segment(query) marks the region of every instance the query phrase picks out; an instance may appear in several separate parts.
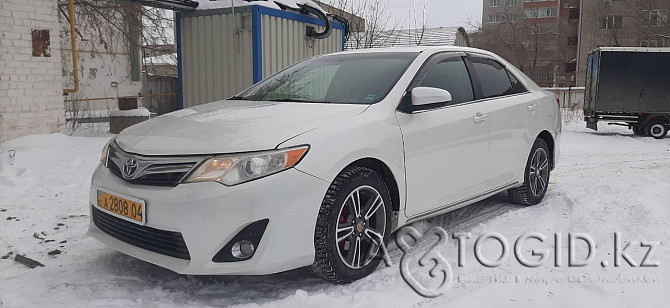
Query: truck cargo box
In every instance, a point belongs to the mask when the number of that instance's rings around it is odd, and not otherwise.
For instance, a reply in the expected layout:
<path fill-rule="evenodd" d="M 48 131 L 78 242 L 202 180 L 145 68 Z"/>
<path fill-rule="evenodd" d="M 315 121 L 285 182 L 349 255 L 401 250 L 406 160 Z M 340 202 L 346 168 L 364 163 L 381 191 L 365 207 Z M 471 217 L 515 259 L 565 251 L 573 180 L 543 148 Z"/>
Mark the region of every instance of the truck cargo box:
<path fill-rule="evenodd" d="M 600 48 L 588 54 L 587 75 L 584 110 L 587 114 L 591 112 L 653 113 L 670 113 L 670 48 Z"/>

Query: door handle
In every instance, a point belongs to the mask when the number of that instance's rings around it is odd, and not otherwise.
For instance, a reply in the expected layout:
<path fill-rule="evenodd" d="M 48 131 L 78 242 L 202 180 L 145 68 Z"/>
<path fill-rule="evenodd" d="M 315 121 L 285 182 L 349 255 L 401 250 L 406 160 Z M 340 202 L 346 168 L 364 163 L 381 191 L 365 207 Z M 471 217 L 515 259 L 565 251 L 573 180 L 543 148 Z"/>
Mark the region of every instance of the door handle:
<path fill-rule="evenodd" d="M 488 118 L 488 116 L 484 114 L 478 113 L 477 114 L 473 119 L 474 123 L 479 124 L 480 124 L 487 120 Z"/>
<path fill-rule="evenodd" d="M 532 104 L 534 105 L 530 105 L 527 107 L 530 112 L 533 112 L 537 110 L 537 104 Z"/>

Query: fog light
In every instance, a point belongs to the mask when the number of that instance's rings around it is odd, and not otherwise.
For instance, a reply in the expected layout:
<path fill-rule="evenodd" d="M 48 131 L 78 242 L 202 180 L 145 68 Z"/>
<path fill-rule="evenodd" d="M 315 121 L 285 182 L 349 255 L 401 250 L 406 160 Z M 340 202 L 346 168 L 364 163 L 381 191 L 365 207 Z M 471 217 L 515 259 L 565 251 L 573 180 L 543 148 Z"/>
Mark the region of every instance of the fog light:
<path fill-rule="evenodd" d="M 236 258 L 241 259 L 249 258 L 248 257 L 254 254 L 255 249 L 254 245 L 250 241 L 244 240 L 235 243 L 232 248 L 231 251 L 232 255 Z"/>
<path fill-rule="evenodd" d="M 261 239 L 269 222 L 269 219 L 264 219 L 249 224 L 243 228 L 231 239 L 217 253 L 211 260 L 216 263 L 235 262 L 245 261 L 254 257 L 257 248 L 260 247 Z"/>

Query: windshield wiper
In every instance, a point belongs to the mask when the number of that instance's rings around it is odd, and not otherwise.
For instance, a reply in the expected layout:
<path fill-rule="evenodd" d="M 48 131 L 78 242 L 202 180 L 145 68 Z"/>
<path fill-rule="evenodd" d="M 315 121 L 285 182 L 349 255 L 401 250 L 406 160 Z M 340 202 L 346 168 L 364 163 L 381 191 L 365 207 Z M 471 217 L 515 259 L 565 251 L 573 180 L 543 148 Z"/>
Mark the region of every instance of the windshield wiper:
<path fill-rule="evenodd" d="M 248 98 L 240 96 L 235 96 L 228 98 L 228 100 L 249 100 Z"/>
<path fill-rule="evenodd" d="M 301 99 L 270 99 L 266 101 L 279 102 L 289 102 L 308 103 L 330 103 L 332 102 L 326 101 L 307 100 Z"/>

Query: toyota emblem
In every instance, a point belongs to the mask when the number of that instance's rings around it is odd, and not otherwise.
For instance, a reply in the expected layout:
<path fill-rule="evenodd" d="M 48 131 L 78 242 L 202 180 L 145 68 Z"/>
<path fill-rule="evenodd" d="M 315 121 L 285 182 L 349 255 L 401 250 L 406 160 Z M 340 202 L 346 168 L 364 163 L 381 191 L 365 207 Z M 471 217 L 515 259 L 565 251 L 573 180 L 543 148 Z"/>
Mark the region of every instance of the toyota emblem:
<path fill-rule="evenodd" d="M 139 168 L 139 162 L 136 158 L 132 157 L 126 160 L 123 166 L 123 174 L 124 178 L 129 179 L 130 179 L 134 178 Z"/>

